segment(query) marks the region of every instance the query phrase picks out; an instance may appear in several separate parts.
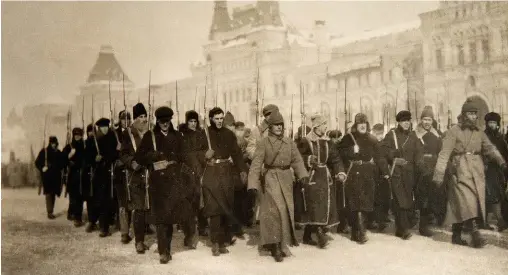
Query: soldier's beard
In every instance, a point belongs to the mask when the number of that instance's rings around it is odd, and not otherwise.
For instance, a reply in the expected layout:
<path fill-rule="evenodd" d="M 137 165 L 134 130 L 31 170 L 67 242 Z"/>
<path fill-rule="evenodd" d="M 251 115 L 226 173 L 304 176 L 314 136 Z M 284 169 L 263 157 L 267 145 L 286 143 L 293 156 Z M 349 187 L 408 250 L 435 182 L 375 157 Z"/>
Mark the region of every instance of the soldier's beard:
<path fill-rule="evenodd" d="M 471 120 L 467 115 L 463 114 L 460 118 L 461 124 L 461 128 L 463 129 L 467 128 L 471 130 L 478 130 L 478 119 L 474 120 Z"/>

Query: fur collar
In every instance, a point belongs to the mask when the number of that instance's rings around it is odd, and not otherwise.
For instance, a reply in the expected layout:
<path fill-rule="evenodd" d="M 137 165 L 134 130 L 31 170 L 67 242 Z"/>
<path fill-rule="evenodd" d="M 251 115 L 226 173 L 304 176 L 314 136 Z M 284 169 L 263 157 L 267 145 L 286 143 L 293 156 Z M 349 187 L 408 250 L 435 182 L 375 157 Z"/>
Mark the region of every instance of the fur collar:
<path fill-rule="evenodd" d="M 323 140 L 327 141 L 331 139 L 325 135 L 324 135 L 320 137 L 312 130 L 309 134 L 307 134 L 306 138 L 313 142 L 317 142 L 319 140 Z"/>
<path fill-rule="evenodd" d="M 440 138 L 440 136 L 436 129 L 433 127 L 431 127 L 430 131 L 425 130 L 422 125 L 422 123 L 419 123 L 414 131 L 418 138 L 418 139 L 422 139 L 424 135 L 428 132 L 432 133 L 433 134 L 437 137 Z"/>

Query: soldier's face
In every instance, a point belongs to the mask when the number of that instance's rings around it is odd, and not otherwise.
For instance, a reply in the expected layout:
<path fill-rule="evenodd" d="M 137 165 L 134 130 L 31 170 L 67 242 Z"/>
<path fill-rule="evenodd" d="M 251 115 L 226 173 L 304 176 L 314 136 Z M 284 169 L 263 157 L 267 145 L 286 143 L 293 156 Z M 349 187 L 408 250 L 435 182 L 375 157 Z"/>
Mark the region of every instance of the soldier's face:
<path fill-rule="evenodd" d="M 405 130 L 409 130 L 411 123 L 408 119 L 407 121 L 403 121 L 399 122 L 399 125 Z"/>
<path fill-rule="evenodd" d="M 487 124 L 489 128 L 493 130 L 497 130 L 498 129 L 498 125 L 496 121 L 488 121 L 488 124 Z"/>
<path fill-rule="evenodd" d="M 422 125 L 425 130 L 430 130 L 432 127 L 433 119 L 429 117 L 423 117 L 422 120 Z"/>
<path fill-rule="evenodd" d="M 473 122 L 477 122 L 476 121 L 478 117 L 476 112 L 467 112 L 466 115 L 469 120 Z"/>
<path fill-rule="evenodd" d="M 367 131 L 367 124 L 365 123 L 360 123 L 362 124 L 357 124 L 357 131 L 362 134 L 365 134 Z"/>
<path fill-rule="evenodd" d="M 51 148 L 56 149 L 57 148 L 57 144 L 55 143 L 51 143 Z"/>
<path fill-rule="evenodd" d="M 170 125 L 170 121 L 172 120 L 166 119 L 162 119 L 164 120 L 159 120 L 158 123 L 159 125 L 163 132 L 164 131 L 168 131 Z"/>
<path fill-rule="evenodd" d="M 224 119 L 224 114 L 221 113 L 219 114 L 214 115 L 212 119 L 214 123 L 218 129 L 222 128 Z"/>
<path fill-rule="evenodd" d="M 324 123 L 319 126 L 315 128 L 315 130 L 316 134 L 320 135 L 320 136 L 325 134 L 327 130 L 327 123 Z"/>
<path fill-rule="evenodd" d="M 272 133 L 278 136 L 282 135 L 283 131 L 283 124 L 275 124 L 277 125 L 272 125 L 270 126 L 271 128 Z"/>
<path fill-rule="evenodd" d="M 143 126 L 147 125 L 147 116 L 144 114 L 143 114 L 139 116 L 135 119 L 135 123 L 141 126 Z"/>
<path fill-rule="evenodd" d="M 244 137 L 245 133 L 245 127 L 241 126 L 239 128 L 238 126 L 235 130 L 236 136 L 239 137 Z"/>
<path fill-rule="evenodd" d="M 131 122 L 131 120 L 129 119 L 121 119 L 121 127 L 124 128 L 128 127 L 128 126 Z"/>
<path fill-rule="evenodd" d="M 80 135 L 75 135 L 74 138 L 75 141 L 80 141 L 82 138 L 82 136 Z"/>
<path fill-rule="evenodd" d="M 197 126 L 197 120 L 195 119 L 190 119 L 188 122 L 188 128 L 192 130 L 196 130 Z"/>
<path fill-rule="evenodd" d="M 384 133 L 381 131 L 374 131 L 373 133 L 374 135 L 378 141 L 382 141 L 384 137 Z"/>
<path fill-rule="evenodd" d="M 89 131 L 91 132 L 87 132 L 87 135 L 88 137 L 92 137 L 93 135 L 93 131 Z"/>
<path fill-rule="evenodd" d="M 105 135 L 108 133 L 109 127 L 105 126 L 102 126 L 99 128 L 102 134 Z"/>

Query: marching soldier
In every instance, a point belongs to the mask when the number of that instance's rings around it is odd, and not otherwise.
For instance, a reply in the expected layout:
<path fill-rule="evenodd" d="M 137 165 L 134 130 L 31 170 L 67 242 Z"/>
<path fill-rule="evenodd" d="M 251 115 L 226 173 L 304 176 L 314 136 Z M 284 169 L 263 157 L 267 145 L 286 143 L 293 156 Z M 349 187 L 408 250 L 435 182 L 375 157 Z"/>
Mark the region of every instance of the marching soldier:
<path fill-rule="evenodd" d="M 205 154 L 207 165 L 204 172 L 203 179 L 204 215 L 209 218 L 210 228 L 210 234 L 212 245 L 212 254 L 215 256 L 229 252 L 226 248 L 226 243 L 231 240 L 231 233 L 228 227 L 233 223 L 238 223 L 233 213 L 234 201 L 234 193 L 235 189 L 232 181 L 233 163 L 240 172 L 240 178 L 244 184 L 247 179 L 247 168 L 243 160 L 241 151 L 237 144 L 235 134 L 223 126 L 224 112 L 221 108 L 216 107 L 209 111 L 209 116 L 211 125 L 208 129 L 209 139 L 209 148 Z"/>
<path fill-rule="evenodd" d="M 140 145 L 135 155 L 134 160 L 140 165 L 147 167 L 150 171 L 148 184 L 149 184 L 147 197 L 145 198 L 148 203 L 156 225 L 158 248 L 161 264 L 166 264 L 172 259 L 171 252 L 171 246 L 174 224 L 185 224 L 189 223 L 188 219 L 194 219 L 191 201 L 192 199 L 193 191 L 186 187 L 181 179 L 182 159 L 182 137 L 174 128 L 171 122 L 173 114 L 173 110 L 167 107 L 160 107 L 155 112 L 156 120 L 156 125 L 152 131 L 148 131 L 143 137 Z"/>
<path fill-rule="evenodd" d="M 507 227 L 506 221 L 502 214 L 502 208 L 506 208 L 506 198 L 504 192 L 506 188 L 506 180 L 504 172 L 493 160 L 488 159 L 484 159 L 486 170 L 485 172 L 486 176 L 486 205 L 487 213 L 493 213 L 498 223 L 498 231 L 504 231 Z M 492 112 L 485 115 L 485 121 L 487 126 L 485 132 L 490 141 L 497 149 L 505 161 L 508 161 L 508 146 L 500 132 L 500 122 L 501 118 L 499 114 L 494 112 Z M 489 227 L 487 218 L 484 223 Z"/>
<path fill-rule="evenodd" d="M 269 135 L 261 140 L 256 146 L 255 156 L 249 173 L 248 190 L 260 197 L 260 246 L 269 247 L 274 258 L 277 262 L 283 261 L 283 257 L 291 256 L 288 246 L 298 245 L 295 232 L 294 223 L 293 190 L 293 177 L 291 169 L 292 167 L 298 178 L 307 184 L 309 180 L 308 173 L 295 143 L 289 138 L 283 137 L 284 131 L 284 123 L 282 115 L 278 112 L 271 114 L 267 121 L 269 125 Z"/>
<path fill-rule="evenodd" d="M 389 218 L 389 213 L 391 201 L 391 192 L 389 184 L 386 179 L 384 179 L 382 170 L 378 164 L 377 168 L 376 185 L 374 199 L 374 210 L 372 220 L 378 223 L 370 226 L 368 223 L 367 228 L 370 229 L 375 229 L 376 225 L 379 232 L 383 232 L 391 221 Z M 385 136 L 384 131 L 384 125 L 377 123 L 372 128 L 372 133 L 376 140 L 380 145 Z M 382 150 L 380 149 L 381 156 L 383 156 Z"/>
<path fill-rule="evenodd" d="M 416 179 L 417 165 L 421 162 L 423 155 L 423 148 L 415 133 L 410 130 L 411 124 L 411 113 L 408 111 L 400 111 L 396 116 L 396 120 L 398 124 L 397 128 L 389 131 L 386 135 L 382 143 L 382 149 L 388 162 L 391 166 L 390 174 L 391 182 L 391 189 L 393 194 L 396 230 L 395 235 L 405 240 L 411 239 L 412 234 L 410 233 L 411 223 L 410 218 L 413 210 L 414 196 L 413 190 Z"/>
<path fill-rule="evenodd" d="M 386 163 L 382 157 L 379 143 L 374 136 L 370 134 L 370 126 L 366 115 L 360 113 L 355 116 L 354 123 L 351 128 L 349 133 L 345 135 L 339 145 L 339 151 L 348 168 L 347 177 L 345 184 L 347 208 L 351 211 L 351 219 L 352 225 L 351 240 L 361 244 L 365 244 L 368 240 L 364 223 L 364 216 L 366 212 L 372 212 L 374 209 L 376 182 L 381 173 L 385 179 L 388 179 L 388 171 Z"/>
<path fill-rule="evenodd" d="M 71 144 L 68 144 L 63 150 L 63 157 L 67 159 L 68 173 L 67 190 L 69 194 L 69 203 L 68 216 L 70 216 L 74 222 L 75 227 L 79 227 L 83 225 L 82 217 L 84 198 L 84 185 L 83 178 L 84 169 L 83 171 L 85 145 L 83 139 L 83 129 L 79 128 L 74 128 L 72 131 L 72 139 Z"/>
<path fill-rule="evenodd" d="M 336 198 L 336 186 L 333 180 L 344 181 L 346 177 L 340 156 L 336 148 L 325 135 L 327 126 L 327 122 L 322 115 L 314 115 L 311 117 L 312 125 L 312 130 L 306 137 L 302 138 L 299 148 L 303 159 L 310 174 L 310 182 L 302 187 L 304 209 L 300 223 L 305 226 L 304 230 L 303 243 L 311 245 L 317 245 L 321 248 L 325 248 L 328 243 L 324 230 L 338 224 L 338 220 Z M 311 235 L 316 232 L 318 239 L 317 243 L 313 241 Z"/>
<path fill-rule="evenodd" d="M 271 113 L 278 112 L 279 110 L 278 106 L 272 104 L 268 104 L 270 105 L 265 106 L 262 111 L 264 118 L 260 125 L 259 125 L 252 130 L 250 138 L 248 142 L 246 150 L 249 156 L 249 160 L 253 160 L 257 142 L 268 135 L 268 128 L 269 126 L 267 122 L 267 118 L 269 117 Z"/>
<path fill-rule="evenodd" d="M 421 143 L 423 147 L 423 162 L 421 168 L 418 172 L 417 179 L 416 195 L 417 201 L 417 207 L 420 211 L 419 231 L 420 235 L 430 237 L 432 233 L 429 228 L 431 218 L 432 210 L 431 206 L 436 204 L 431 201 L 436 199 L 437 192 L 432 184 L 433 170 L 436 164 L 437 158 L 442 146 L 441 136 L 437 130 L 433 125 L 434 115 L 432 108 L 430 106 L 426 106 L 422 112 L 421 117 L 421 122 L 417 126 L 414 132 Z"/>
<path fill-rule="evenodd" d="M 131 210 L 129 206 L 129 201 L 127 189 L 127 182 L 125 178 L 126 171 L 127 167 L 120 157 L 115 164 L 115 177 L 114 181 L 118 207 L 118 214 L 117 218 L 119 219 L 121 235 L 121 242 L 124 244 L 128 244 L 132 239 L 129 234 L 129 231 L 131 222 L 132 214 Z M 120 152 L 122 143 L 123 143 L 127 127 L 129 127 L 131 118 L 130 114 L 124 110 L 119 113 L 119 120 L 120 122 L 118 127 L 115 131 L 118 138 L 119 144 L 115 147 Z"/>
<path fill-rule="evenodd" d="M 53 214 L 56 196 L 60 197 L 61 191 L 61 185 L 62 169 L 64 168 L 65 162 L 61 152 L 58 148 L 58 139 L 54 136 L 50 136 L 48 146 L 40 151 L 35 161 L 35 165 L 40 172 L 43 186 L 43 192 L 45 196 L 47 215 L 48 219 L 53 219 L 57 218 Z"/>
<path fill-rule="evenodd" d="M 185 117 L 185 123 L 180 126 L 179 130 L 183 137 L 182 146 L 184 165 L 188 167 L 190 171 L 187 174 L 187 183 L 189 188 L 193 188 L 195 190 L 194 194 L 193 205 L 194 215 L 197 216 L 198 224 L 198 234 L 201 236 L 208 236 L 206 229 L 207 225 L 207 221 L 200 206 L 200 198 L 201 190 L 200 185 L 201 177 L 203 173 L 205 165 L 205 153 L 207 150 L 207 146 L 206 135 L 203 128 L 200 126 L 198 112 L 191 110 L 186 112 Z M 191 227 L 187 230 L 191 231 Z M 194 244 L 190 245 L 194 248 Z M 188 243 L 185 244 L 187 247 Z"/>
<path fill-rule="evenodd" d="M 93 199 L 99 212 L 99 224 L 101 231 L 99 235 L 101 237 L 106 237 L 112 234 L 109 232 L 114 204 L 114 187 L 113 183 L 114 177 L 112 169 L 114 169 L 113 165 L 118 156 L 117 146 L 117 142 L 113 132 L 110 128 L 110 120 L 106 118 L 100 118 L 95 124 L 98 128 L 94 136 L 96 140 L 88 152 L 91 153 L 91 158 L 95 161 L 94 166 L 94 171 L 92 180 L 93 190 Z"/>
<path fill-rule="evenodd" d="M 146 168 L 140 165 L 134 158 L 142 139 L 148 128 L 147 113 L 143 103 L 137 103 L 133 108 L 133 113 L 134 123 L 127 128 L 122 134 L 122 148 L 120 154 L 120 160 L 124 165 L 125 169 L 121 179 L 124 179 L 126 190 L 126 198 L 129 202 L 128 207 L 128 211 L 132 210 L 132 216 L 135 241 L 135 249 L 138 254 L 144 254 L 148 247 L 145 243 L 145 231 L 147 218 L 149 214 L 149 207 L 145 204 L 146 188 Z M 131 224 L 127 223 L 127 235 Z"/>
<path fill-rule="evenodd" d="M 92 124 L 88 124 L 86 130 L 87 134 L 87 138 L 85 142 L 84 158 L 82 178 L 84 199 L 85 199 L 87 203 L 87 207 L 88 224 L 86 228 L 86 232 L 91 233 L 97 229 L 97 222 L 99 218 L 100 209 L 98 205 L 98 201 L 97 197 L 98 193 L 98 189 L 94 187 L 93 183 L 95 170 L 95 158 L 97 154 L 95 143 L 94 127 Z"/>
<path fill-rule="evenodd" d="M 483 155 L 493 160 L 506 171 L 507 166 L 503 158 L 485 134 L 478 129 L 477 122 L 478 107 L 469 100 L 463 104 L 458 124 L 447 131 L 443 139 L 443 148 L 439 154 L 434 173 L 433 180 L 439 187 L 442 183 L 448 162 L 452 176 L 448 185 L 448 202 L 446 224 L 452 224 L 452 244 L 467 245 L 466 241 L 461 238 L 463 225 L 469 227 L 471 231 L 472 245 L 477 248 L 485 247 L 486 241 L 478 229 L 478 219 L 484 221 L 486 215 L 485 202 L 485 180 Z"/>
<path fill-rule="evenodd" d="M 338 212 L 338 217 L 339 223 L 337 227 L 337 233 L 349 234 L 349 212 L 351 212 L 347 210 L 347 205 L 346 200 L 347 202 L 346 194 L 342 194 L 345 192 L 344 183 L 339 181 L 336 178 L 336 203 Z M 343 138 L 342 133 L 338 130 L 332 130 L 328 132 L 328 136 L 332 142 L 334 149 L 339 145 L 342 138 Z M 308 131 L 310 133 L 310 127 Z"/>

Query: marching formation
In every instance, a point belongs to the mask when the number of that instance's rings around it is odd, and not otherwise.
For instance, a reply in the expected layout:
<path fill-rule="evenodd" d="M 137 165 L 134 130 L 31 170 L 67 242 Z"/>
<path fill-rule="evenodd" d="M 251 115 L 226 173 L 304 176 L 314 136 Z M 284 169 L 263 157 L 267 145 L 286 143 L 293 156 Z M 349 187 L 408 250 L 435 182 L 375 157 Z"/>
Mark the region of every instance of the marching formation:
<path fill-rule="evenodd" d="M 432 237 L 431 225 L 452 225 L 452 244 L 469 245 L 461 236 L 466 229 L 472 236 L 472 247 L 485 247 L 486 241 L 478 229 L 492 227 L 488 222 L 488 212 L 497 217 L 497 229 L 501 231 L 507 227 L 506 186 L 508 147 L 500 131 L 500 116 L 493 112 L 484 117 L 488 128 L 482 132 L 478 126 L 478 108 L 468 100 L 463 106 L 457 124 L 442 134 L 437 128 L 432 108 L 426 107 L 421 114 L 419 125 L 411 125 L 412 115 L 409 111 L 401 111 L 396 115 L 397 126 L 386 133 L 382 124 L 371 125 L 367 116 L 361 113 L 355 115 L 353 125 L 343 134 L 337 130 L 329 131 L 325 117 L 317 114 L 311 116 L 311 128 L 304 124 L 299 128 L 294 139 L 290 128 L 288 138 L 284 119 L 276 105 L 268 105 L 263 108 L 264 121 L 252 129 L 246 128 L 244 123 L 234 120 L 234 116 L 218 107 L 208 110 L 208 116 L 202 119 L 195 110 L 186 111 L 184 123 L 175 128 L 172 122 L 173 110 L 168 107 L 157 108 L 154 120 L 141 102 L 134 106 L 131 114 L 125 110 L 119 113 L 117 129 L 113 119 L 101 118 L 86 127 L 86 141 L 83 128 L 74 128 L 65 148 L 60 152 L 57 137 L 50 137 L 48 145 L 40 151 L 35 163 L 42 176 L 48 219 L 54 219 L 53 210 L 56 196 L 60 196 L 64 188 L 69 197 L 68 219 L 77 227 L 83 226 L 83 203 L 87 203 L 88 221 L 86 232 L 100 231 L 99 237 L 110 237 L 110 226 L 117 225 L 121 233 L 121 243 L 131 243 L 130 229 L 132 224 L 136 251 L 141 254 L 148 250 L 143 240 L 153 224 L 156 230 L 160 263 L 165 264 L 171 260 L 171 245 L 175 224 L 185 233 L 184 246 L 196 250 L 199 236 L 209 236 L 213 257 L 228 253 L 228 247 L 244 235 L 243 227 L 259 226 L 259 248 L 268 251 L 278 263 L 291 254 L 290 247 L 299 245 L 296 230 L 304 229 L 302 244 L 326 248 L 332 232 L 350 235 L 351 240 L 360 244 L 368 242 L 367 230 L 383 232 L 390 222 L 390 211 L 395 219 L 395 236 L 404 240 L 411 239 L 411 229 L 418 224 L 419 234 Z"/>

